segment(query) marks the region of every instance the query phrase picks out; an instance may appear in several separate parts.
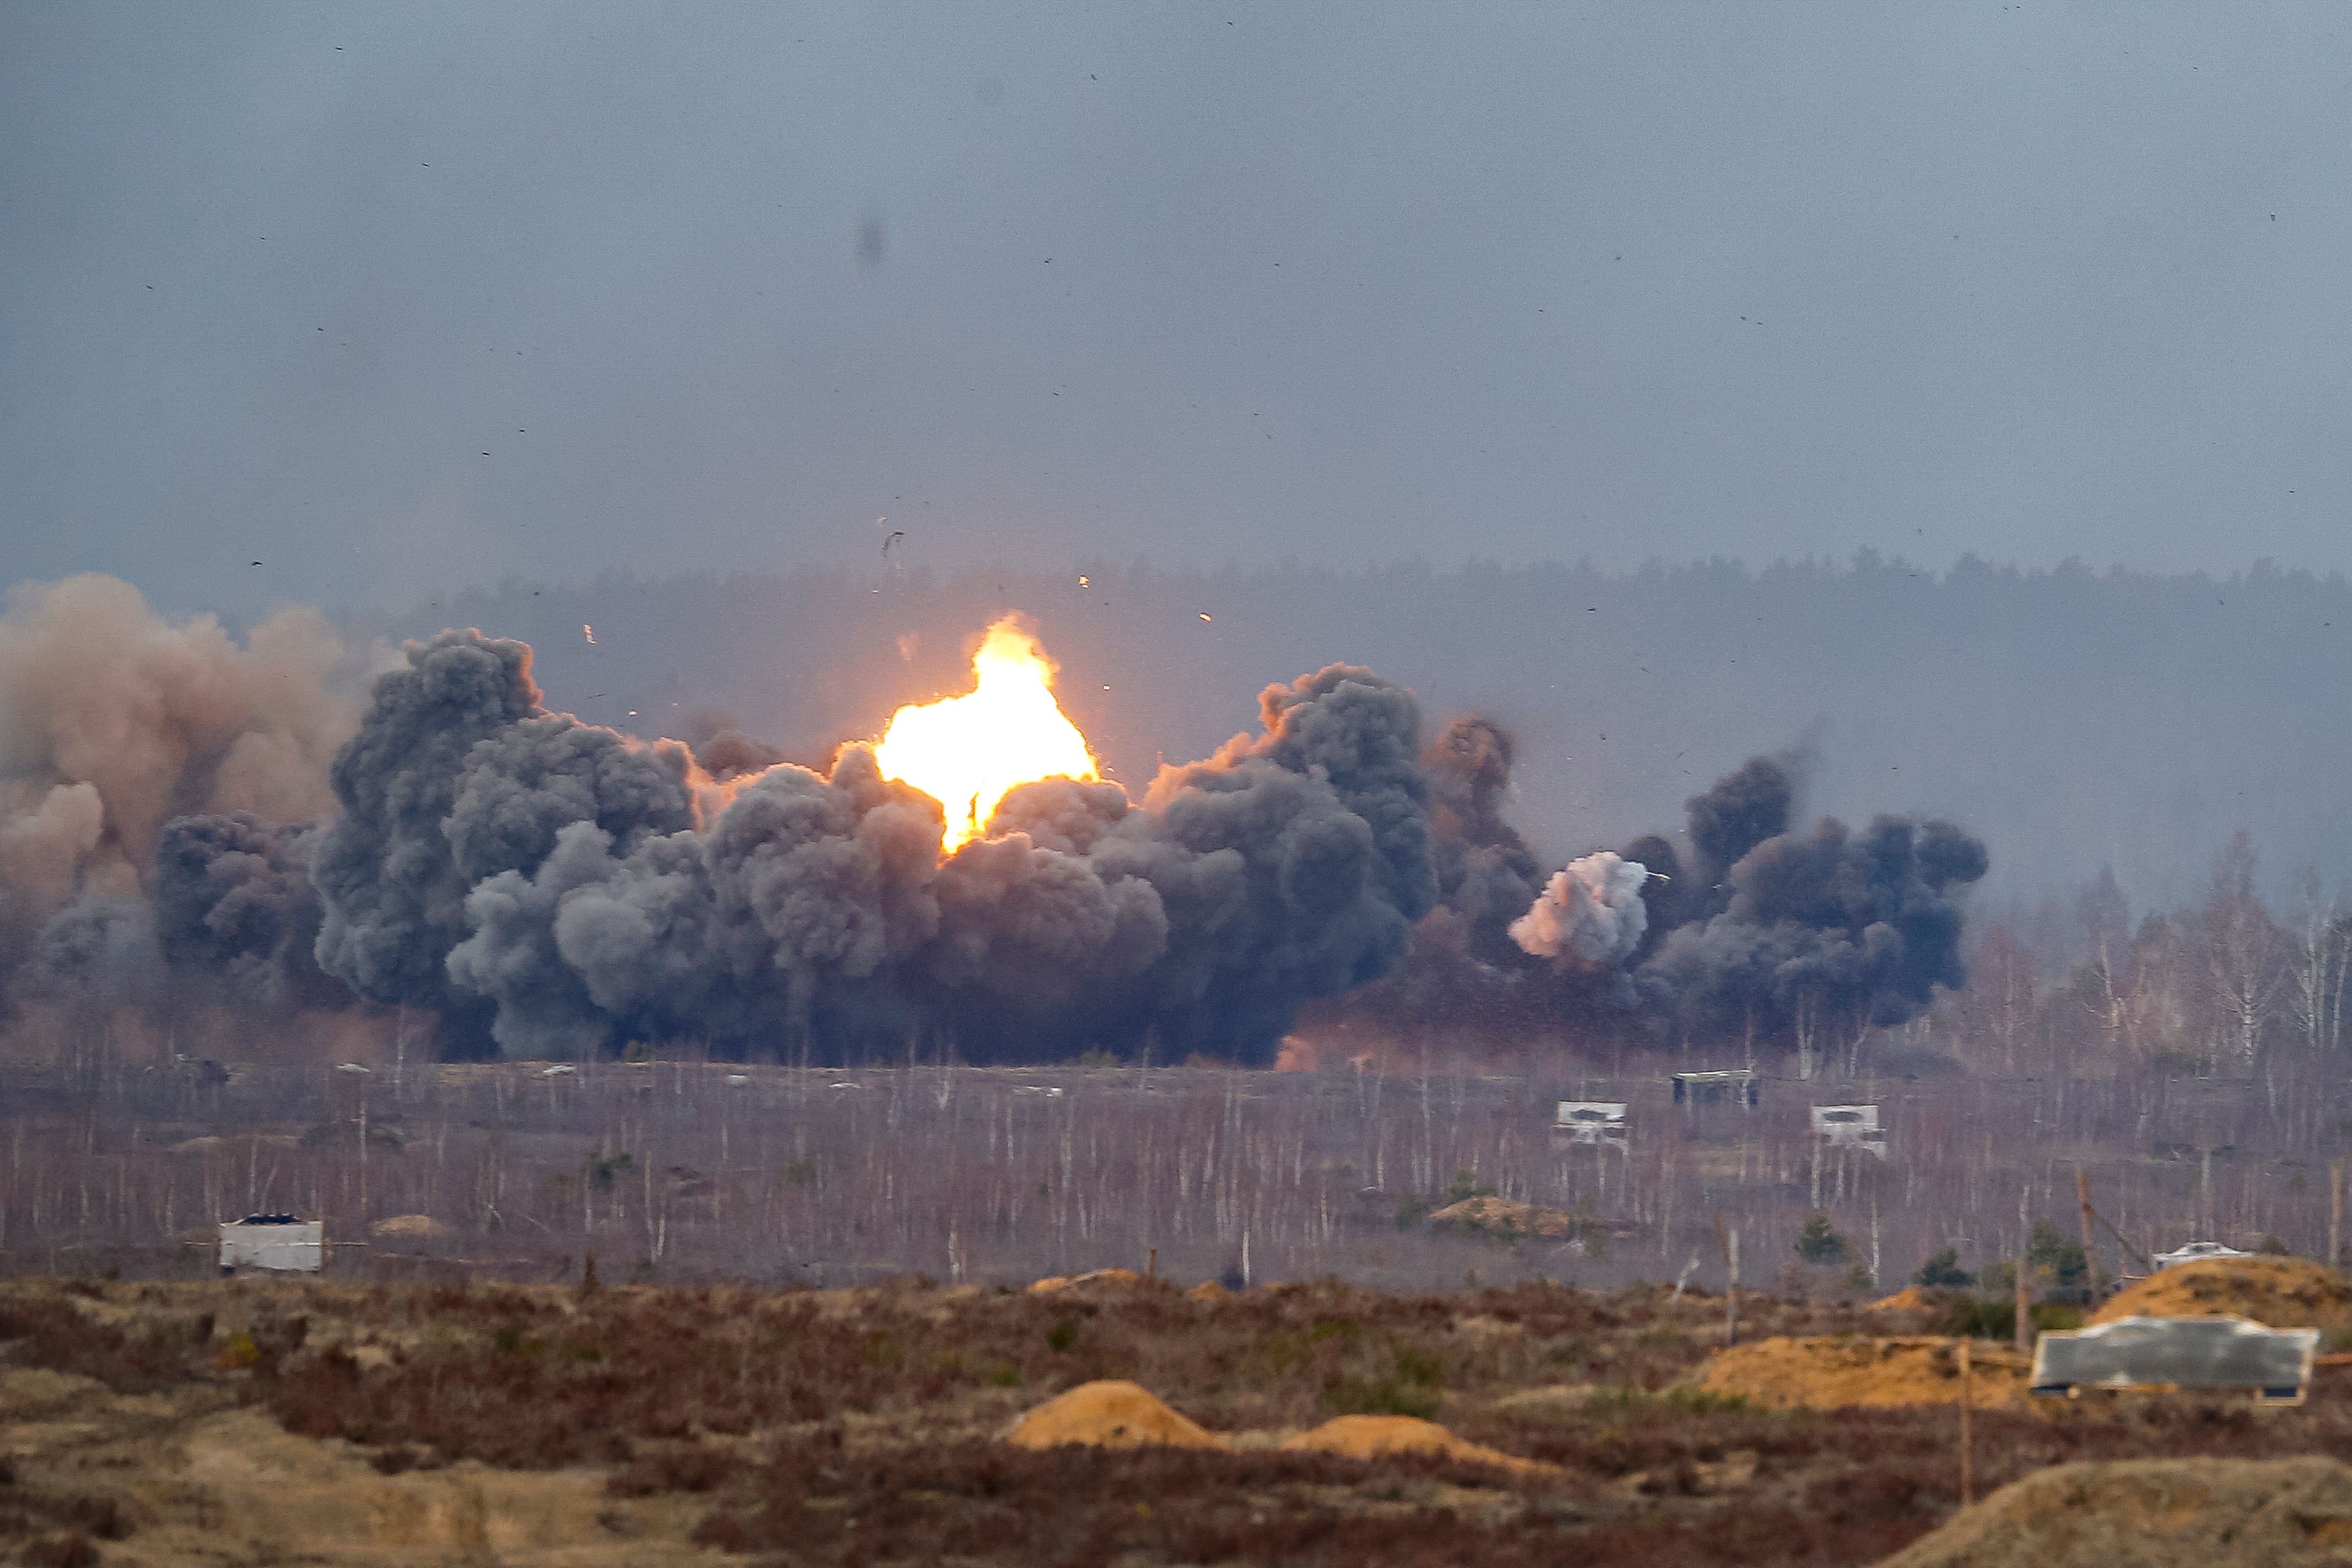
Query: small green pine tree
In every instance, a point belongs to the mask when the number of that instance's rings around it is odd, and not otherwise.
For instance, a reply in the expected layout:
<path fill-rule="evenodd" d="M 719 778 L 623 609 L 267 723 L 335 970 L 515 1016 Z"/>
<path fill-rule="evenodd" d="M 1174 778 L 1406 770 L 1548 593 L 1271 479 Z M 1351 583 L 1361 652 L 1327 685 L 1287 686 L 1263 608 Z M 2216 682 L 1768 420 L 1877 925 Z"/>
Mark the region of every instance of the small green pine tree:
<path fill-rule="evenodd" d="M 1916 1283 L 1927 1288 L 1966 1288 L 1975 1283 L 1973 1275 L 1958 1267 L 1956 1249 L 1947 1248 L 1929 1258 L 1915 1276 Z"/>
<path fill-rule="evenodd" d="M 1833 1228 L 1825 1214 L 1816 1213 L 1809 1218 L 1794 1246 L 1794 1250 L 1805 1263 L 1820 1267 L 1847 1262 L 1853 1256 L 1853 1249 L 1848 1239 Z"/>
<path fill-rule="evenodd" d="M 2043 1219 L 2034 1222 L 2028 1246 L 2028 1260 L 2037 1276 L 2047 1279 L 2063 1289 L 2080 1286 L 2088 1278 L 2089 1261 L 2081 1242 L 2063 1239 L 2054 1227 Z"/>

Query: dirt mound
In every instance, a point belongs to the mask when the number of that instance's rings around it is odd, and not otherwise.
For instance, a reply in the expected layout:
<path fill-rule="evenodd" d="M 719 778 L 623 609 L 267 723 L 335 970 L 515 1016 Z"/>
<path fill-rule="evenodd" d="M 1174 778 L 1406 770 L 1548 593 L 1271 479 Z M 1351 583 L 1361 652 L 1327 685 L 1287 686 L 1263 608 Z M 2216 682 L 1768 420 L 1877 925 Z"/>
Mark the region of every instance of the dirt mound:
<path fill-rule="evenodd" d="M 447 1235 L 450 1229 L 448 1226 L 424 1214 L 409 1214 L 389 1218 L 376 1222 L 370 1228 L 374 1235 L 383 1236 L 436 1237 Z"/>
<path fill-rule="evenodd" d="M 1708 1362 L 1699 1385 L 1708 1393 L 1741 1396 L 1764 1406 L 1777 1409 L 1958 1404 L 1961 1388 L 1956 1340 L 1932 1337 L 1874 1338 L 1843 1336 L 1805 1339 L 1776 1337 L 1720 1351 Z M 2023 1400 L 2027 1363 L 2014 1352 L 1978 1343 L 1971 1346 L 1973 1403 L 1981 1407 Z"/>
<path fill-rule="evenodd" d="M 1452 1204 L 1429 1214 L 1429 1222 L 1435 1225 L 1464 1224 L 1485 1229 L 1554 1238 L 1576 1235 L 1580 1223 L 1574 1214 L 1483 1195 Z"/>
<path fill-rule="evenodd" d="M 2352 1556 L 2352 1467 L 2317 1455 L 2274 1460 L 2194 1459 L 2073 1463 L 2038 1471 L 2002 1489 L 1880 1565 L 1884 1568 L 1994 1568 L 2021 1563 L 2053 1568 L 2131 1563 L 2143 1568 L 2297 1568 L 2306 1564 L 2340 1564 Z"/>
<path fill-rule="evenodd" d="M 1231 1292 L 1218 1281 L 1207 1281 L 1192 1288 L 1185 1292 L 1187 1298 L 1198 1301 L 1216 1301 L 1227 1297 Z"/>
<path fill-rule="evenodd" d="M 1044 1448 L 1070 1444 L 1120 1448 L 1161 1444 L 1187 1448 L 1223 1448 L 1225 1442 L 1166 1406 L 1132 1381 L 1096 1381 L 1079 1385 L 1030 1410 L 1006 1435 L 1005 1440 L 1023 1448 Z"/>
<path fill-rule="evenodd" d="M 1906 1311 L 1924 1309 L 1932 1305 L 1921 1289 L 1916 1285 L 1906 1287 L 1892 1295 L 1871 1303 L 1872 1310 L 1889 1311 Z"/>
<path fill-rule="evenodd" d="M 1521 1458 L 1459 1438 L 1442 1426 L 1409 1416 L 1354 1415 L 1337 1417 L 1318 1427 L 1286 1439 L 1279 1446 L 1283 1450 L 1328 1452 L 1367 1460 L 1398 1453 L 1440 1455 L 1460 1462 L 1473 1463 L 1523 1475 L 1554 1475 L 1560 1473 L 1553 1467 Z"/>
<path fill-rule="evenodd" d="M 2280 1257 L 2201 1260 L 2168 1268 L 2129 1287 L 2104 1304 L 2090 1321 L 2095 1324 L 2135 1315 L 2169 1317 L 2243 1316 L 2271 1327 L 2313 1327 L 2331 1330 L 2352 1329 L 2352 1286 L 2338 1271 L 2311 1260 Z"/>
<path fill-rule="evenodd" d="M 1141 1276 L 1129 1270 L 1118 1268 L 1107 1268 L 1068 1277 L 1056 1276 L 1037 1280 L 1027 1288 L 1030 1294 L 1046 1294 L 1072 1288 L 1091 1285 L 1130 1285 L 1141 1282 Z"/>

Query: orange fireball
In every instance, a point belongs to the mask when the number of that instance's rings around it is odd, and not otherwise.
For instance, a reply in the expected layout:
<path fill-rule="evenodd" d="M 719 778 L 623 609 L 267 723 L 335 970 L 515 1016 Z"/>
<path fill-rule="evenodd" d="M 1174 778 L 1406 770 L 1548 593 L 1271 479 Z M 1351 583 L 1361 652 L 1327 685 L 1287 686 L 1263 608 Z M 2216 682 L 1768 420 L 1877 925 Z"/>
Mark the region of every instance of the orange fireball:
<path fill-rule="evenodd" d="M 973 660 L 975 690 L 963 695 L 897 710 L 875 752 L 884 774 L 911 785 L 941 802 L 945 815 L 943 847 L 950 852 L 979 835 L 1003 796 L 1020 783 L 1053 777 L 1096 779 L 1098 768 L 1084 737 L 1060 709 L 1051 689 L 1055 669 L 1036 641 L 1010 614 L 990 626 Z"/>

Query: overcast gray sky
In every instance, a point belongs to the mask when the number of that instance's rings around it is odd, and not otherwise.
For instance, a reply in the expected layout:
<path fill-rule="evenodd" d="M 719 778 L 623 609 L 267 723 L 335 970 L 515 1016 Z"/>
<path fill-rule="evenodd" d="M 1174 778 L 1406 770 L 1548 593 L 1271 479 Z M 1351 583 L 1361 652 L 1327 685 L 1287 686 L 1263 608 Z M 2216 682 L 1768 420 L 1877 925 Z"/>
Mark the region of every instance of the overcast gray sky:
<path fill-rule="evenodd" d="M 176 609 L 287 599 L 399 601 L 467 580 L 876 561 L 892 528 L 917 562 L 1324 562 L 1845 554 L 1864 544 L 1941 566 L 1960 554 L 2229 571 L 2256 559 L 2350 570 L 2352 52 L 2338 5 L 1231 6 L 117 5 L 33 0 L 0 7 L 0 580 L 108 570 Z"/>

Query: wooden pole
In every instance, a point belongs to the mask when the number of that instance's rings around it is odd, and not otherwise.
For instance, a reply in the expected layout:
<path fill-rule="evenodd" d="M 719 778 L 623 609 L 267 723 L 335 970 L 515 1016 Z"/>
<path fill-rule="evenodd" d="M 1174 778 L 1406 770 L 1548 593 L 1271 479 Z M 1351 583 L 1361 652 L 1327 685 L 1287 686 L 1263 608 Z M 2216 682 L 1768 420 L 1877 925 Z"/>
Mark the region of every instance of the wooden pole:
<path fill-rule="evenodd" d="M 2079 1166 L 2074 1176 L 2080 1206 L 2083 1245 L 2090 1273 L 2090 1282 L 2095 1302 L 2104 1295 L 2105 1272 L 2099 1261 L 2094 1228 L 2094 1212 L 2090 1199 L 2086 1172 Z"/>
<path fill-rule="evenodd" d="M 1972 1435 L 1971 1431 L 1972 1373 L 1969 1340 L 1963 1335 L 1957 1348 L 1961 1385 L 1960 1397 L 1960 1500 L 1964 1508 L 1973 1502 Z"/>
<path fill-rule="evenodd" d="M 1157 1281 L 1157 1249 L 1154 1246 L 1148 1251 L 1147 1280 Z"/>
<path fill-rule="evenodd" d="M 1738 1323 L 1739 1234 L 1736 1225 L 1729 1232 L 1729 1251 L 1727 1334 L 1727 1345 L 1738 1344 Z"/>
<path fill-rule="evenodd" d="M 2327 1266 L 2332 1269 L 2339 1267 L 2341 1262 L 2341 1236 L 2345 1187 L 2345 1161 L 2340 1157 L 2331 1163 L 2331 1215 L 2329 1226 Z"/>
<path fill-rule="evenodd" d="M 2021 1191 L 2020 1210 L 2021 1228 L 2020 1245 L 2016 1264 L 2014 1312 L 2014 1338 L 2016 1348 L 2022 1353 L 2031 1353 L 2032 1331 L 2030 1314 L 2030 1228 L 2029 1209 L 2031 1183 Z"/>
<path fill-rule="evenodd" d="M 1727 1269 L 1727 1312 L 1725 1341 L 1727 1347 L 1738 1343 L 1738 1244 L 1736 1227 L 1727 1230 L 1719 1212 L 1714 1218 L 1714 1225 Z"/>

